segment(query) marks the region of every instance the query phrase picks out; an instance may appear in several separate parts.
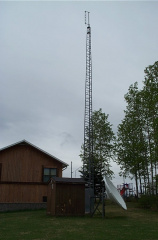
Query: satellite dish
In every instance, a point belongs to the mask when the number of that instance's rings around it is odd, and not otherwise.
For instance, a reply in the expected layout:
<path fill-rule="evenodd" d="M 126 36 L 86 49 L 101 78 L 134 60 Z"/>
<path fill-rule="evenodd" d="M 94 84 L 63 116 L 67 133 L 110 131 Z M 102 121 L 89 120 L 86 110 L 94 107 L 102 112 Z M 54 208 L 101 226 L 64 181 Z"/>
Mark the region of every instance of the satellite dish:
<path fill-rule="evenodd" d="M 106 177 L 105 178 L 105 184 L 108 197 L 115 202 L 120 205 L 123 209 L 127 210 L 127 207 L 123 199 L 119 193 L 116 188 L 110 180 Z"/>

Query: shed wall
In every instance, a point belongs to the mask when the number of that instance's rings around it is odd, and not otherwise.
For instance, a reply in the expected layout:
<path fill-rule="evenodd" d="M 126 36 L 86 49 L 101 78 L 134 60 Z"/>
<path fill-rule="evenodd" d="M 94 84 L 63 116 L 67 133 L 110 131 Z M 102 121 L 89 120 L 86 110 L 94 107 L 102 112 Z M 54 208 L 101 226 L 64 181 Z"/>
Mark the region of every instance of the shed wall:
<path fill-rule="evenodd" d="M 80 215 L 84 215 L 85 213 L 85 185 L 83 184 L 63 183 L 53 183 L 53 189 L 51 188 L 51 184 L 49 185 L 48 190 L 49 191 L 51 191 L 51 194 L 48 195 L 48 202 L 47 209 L 47 213 L 49 213 L 52 215 L 61 216 Z"/>
<path fill-rule="evenodd" d="M 50 214 L 54 216 L 56 215 L 56 211 L 55 213 L 56 207 L 55 208 L 56 204 L 56 183 L 52 183 L 52 181 L 48 186 L 47 190 L 48 188 L 47 197 L 48 197 L 47 200 L 47 214 Z"/>

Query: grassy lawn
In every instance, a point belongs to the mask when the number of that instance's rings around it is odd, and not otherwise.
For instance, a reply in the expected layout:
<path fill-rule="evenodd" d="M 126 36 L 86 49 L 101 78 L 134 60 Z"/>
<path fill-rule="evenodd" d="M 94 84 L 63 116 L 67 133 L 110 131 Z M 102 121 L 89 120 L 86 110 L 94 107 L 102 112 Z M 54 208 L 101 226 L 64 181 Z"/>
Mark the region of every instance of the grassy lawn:
<path fill-rule="evenodd" d="M 112 204 L 106 206 L 106 216 L 103 220 L 100 215 L 95 215 L 92 219 L 88 216 L 82 217 L 53 217 L 47 216 L 45 210 L 27 211 L 20 212 L 0 213 L 0 240 L 52 240 L 50 239 L 57 240 L 154 240 L 154 239 L 158 240 L 158 212 L 151 211 L 147 210 L 143 210 L 135 207 L 133 203 L 128 203 L 127 206 L 129 210 L 125 211 L 116 205 L 110 205 Z"/>

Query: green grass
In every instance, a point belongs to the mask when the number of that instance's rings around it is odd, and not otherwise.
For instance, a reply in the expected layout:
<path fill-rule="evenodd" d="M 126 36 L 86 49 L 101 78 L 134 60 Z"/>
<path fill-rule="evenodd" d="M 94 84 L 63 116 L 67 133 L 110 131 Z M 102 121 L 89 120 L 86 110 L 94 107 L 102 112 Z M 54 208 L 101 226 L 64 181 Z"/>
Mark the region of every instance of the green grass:
<path fill-rule="evenodd" d="M 143 210 L 135 207 L 134 203 L 127 203 L 128 209 L 129 210 L 125 211 L 116 205 L 110 204 L 106 206 L 106 216 L 104 219 L 99 215 L 95 215 L 92 219 L 88 216 L 82 217 L 55 217 L 47 216 L 45 210 L 28 211 L 4 213 L 0 213 L 0 240 L 154 240 L 158 240 L 158 212 L 147 210 Z"/>

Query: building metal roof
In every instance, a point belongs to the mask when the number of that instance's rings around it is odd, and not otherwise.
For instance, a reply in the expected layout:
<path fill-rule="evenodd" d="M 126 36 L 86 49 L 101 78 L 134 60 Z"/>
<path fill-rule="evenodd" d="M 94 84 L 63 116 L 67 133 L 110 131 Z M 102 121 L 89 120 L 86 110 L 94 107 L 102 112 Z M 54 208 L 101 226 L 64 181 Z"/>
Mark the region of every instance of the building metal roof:
<path fill-rule="evenodd" d="M 85 184 L 85 182 L 83 178 L 73 178 L 59 177 L 52 177 L 52 179 L 51 180 L 57 183 L 66 183 L 81 184 Z"/>
<path fill-rule="evenodd" d="M 5 147 L 0 149 L 0 152 L 9 148 L 13 147 L 17 145 L 24 145 L 22 144 L 27 145 L 29 145 L 38 150 L 51 157 L 57 161 L 61 163 L 62 163 L 62 168 L 67 168 L 65 167 L 70 166 L 68 164 L 61 160 L 50 154 L 38 147 L 29 142 L 24 139 L 25 140 L 20 141 Z"/>

